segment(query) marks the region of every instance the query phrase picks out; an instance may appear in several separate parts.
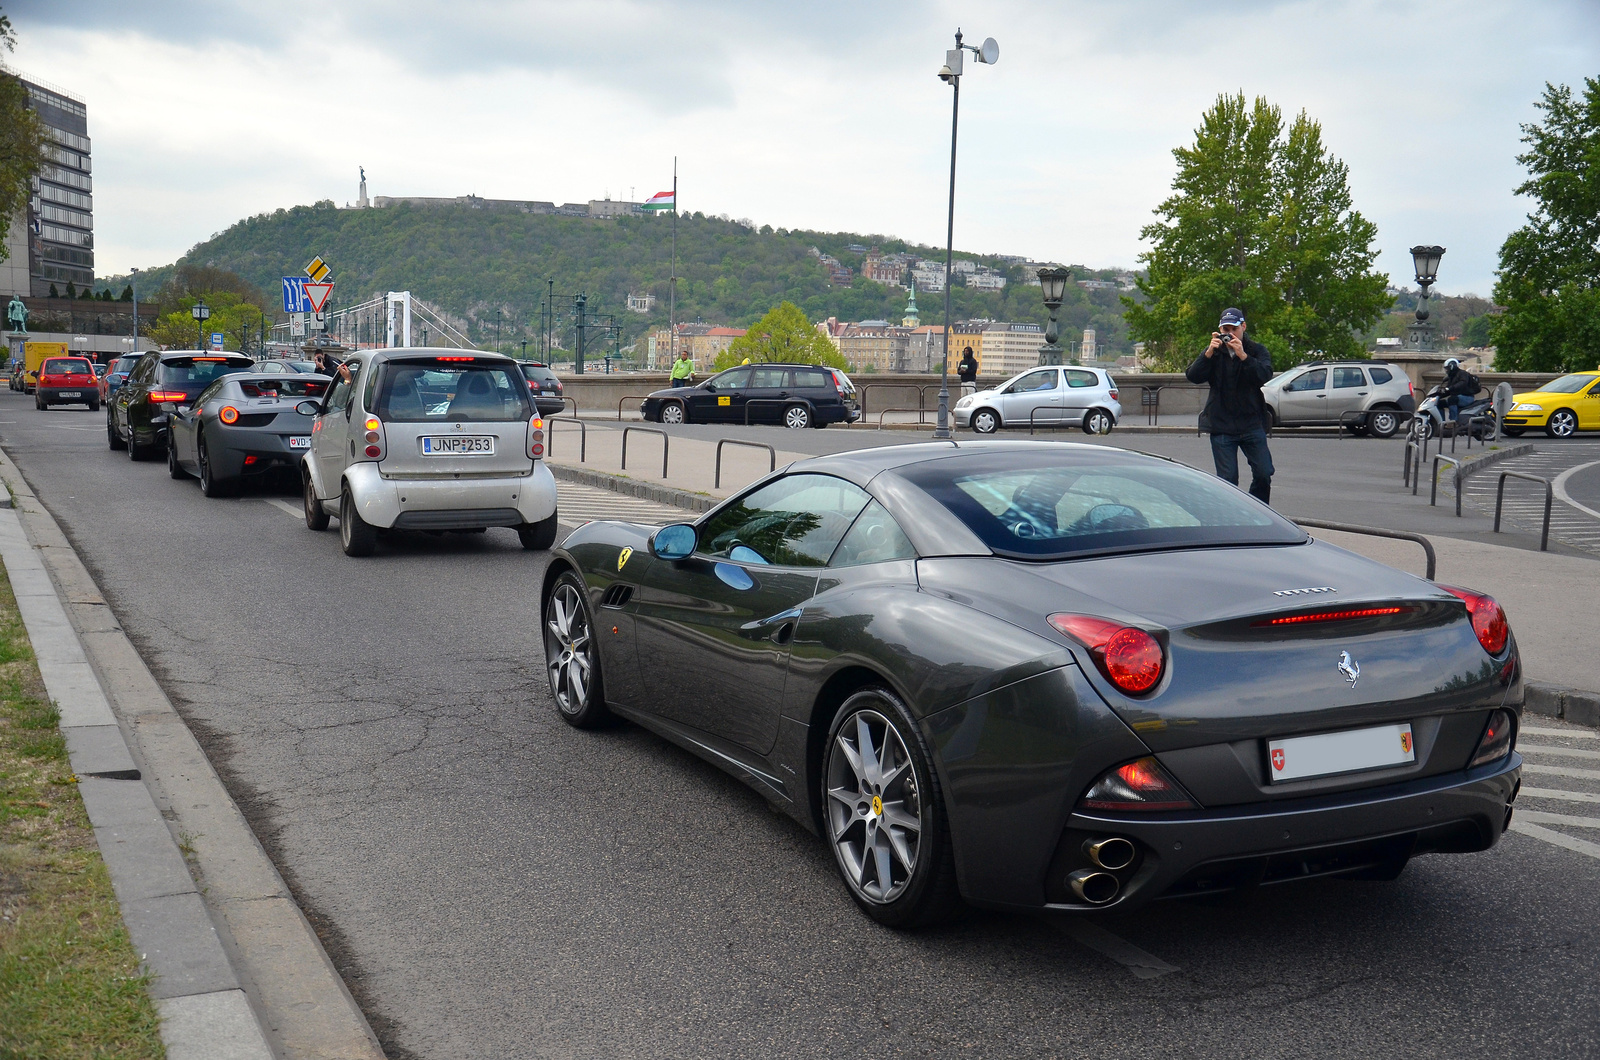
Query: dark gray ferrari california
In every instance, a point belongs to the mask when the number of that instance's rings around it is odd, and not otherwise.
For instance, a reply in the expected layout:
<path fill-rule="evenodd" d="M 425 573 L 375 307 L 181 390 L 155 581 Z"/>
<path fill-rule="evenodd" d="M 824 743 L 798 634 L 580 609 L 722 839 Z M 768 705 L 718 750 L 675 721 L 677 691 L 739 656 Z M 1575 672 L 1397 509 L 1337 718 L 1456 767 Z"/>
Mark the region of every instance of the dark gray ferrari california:
<path fill-rule="evenodd" d="M 1509 823 L 1522 761 L 1513 750 L 1523 697 L 1517 650 L 1501 609 L 1490 597 L 1420 579 L 1317 540 L 1236 488 L 1178 463 L 1104 446 L 984 442 L 893 446 L 805 460 L 780 470 L 691 523 L 662 527 L 598 521 L 576 529 L 555 553 L 542 586 L 543 633 L 552 692 L 563 718 L 583 728 L 623 715 L 729 770 L 828 841 L 852 896 L 877 921 L 902 927 L 939 920 L 966 902 L 1012 909 L 1122 910 L 1153 899 L 1243 889 L 1320 876 L 1392 880 L 1416 854 L 1484 851 Z"/>

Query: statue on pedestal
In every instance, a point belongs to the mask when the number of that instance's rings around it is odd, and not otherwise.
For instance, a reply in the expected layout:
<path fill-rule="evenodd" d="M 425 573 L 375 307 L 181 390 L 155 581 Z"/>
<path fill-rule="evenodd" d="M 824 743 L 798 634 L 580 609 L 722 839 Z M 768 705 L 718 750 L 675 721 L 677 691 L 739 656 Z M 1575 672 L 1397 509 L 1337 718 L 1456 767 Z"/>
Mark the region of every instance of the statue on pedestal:
<path fill-rule="evenodd" d="M 11 326 L 12 334 L 27 334 L 26 324 L 29 312 L 20 297 L 13 295 L 7 309 L 7 319 Z"/>

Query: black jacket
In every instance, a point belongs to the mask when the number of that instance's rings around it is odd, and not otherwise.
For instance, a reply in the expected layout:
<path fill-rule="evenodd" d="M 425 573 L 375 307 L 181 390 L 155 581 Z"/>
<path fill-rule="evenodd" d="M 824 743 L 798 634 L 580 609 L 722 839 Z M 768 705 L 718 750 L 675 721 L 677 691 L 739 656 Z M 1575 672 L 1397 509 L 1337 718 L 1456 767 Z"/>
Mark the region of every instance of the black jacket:
<path fill-rule="evenodd" d="M 1473 396 L 1482 388 L 1480 380 L 1473 374 L 1458 366 L 1447 371 L 1445 379 L 1446 394 L 1450 396 L 1460 395 Z"/>
<path fill-rule="evenodd" d="M 958 380 L 963 383 L 974 383 L 977 375 L 978 365 L 975 359 L 968 357 L 960 361 L 958 365 Z"/>
<path fill-rule="evenodd" d="M 1266 347 L 1246 337 L 1242 343 L 1247 358 L 1242 361 L 1220 348 L 1208 359 L 1203 351 L 1184 373 L 1191 383 L 1209 385 L 1210 391 L 1202 417 L 1211 433 L 1238 434 L 1264 427 L 1265 421 L 1261 387 L 1273 374 L 1271 356 Z"/>

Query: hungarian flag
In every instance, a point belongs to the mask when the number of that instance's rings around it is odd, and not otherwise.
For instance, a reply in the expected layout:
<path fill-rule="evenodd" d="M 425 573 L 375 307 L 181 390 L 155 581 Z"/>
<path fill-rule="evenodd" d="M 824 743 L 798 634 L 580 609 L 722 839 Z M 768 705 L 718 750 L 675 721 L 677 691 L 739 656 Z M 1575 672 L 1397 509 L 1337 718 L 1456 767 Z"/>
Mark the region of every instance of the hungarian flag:
<path fill-rule="evenodd" d="M 675 193 L 671 191 L 663 191 L 652 196 L 643 204 L 642 209 L 648 211 L 670 210 L 675 208 Z"/>

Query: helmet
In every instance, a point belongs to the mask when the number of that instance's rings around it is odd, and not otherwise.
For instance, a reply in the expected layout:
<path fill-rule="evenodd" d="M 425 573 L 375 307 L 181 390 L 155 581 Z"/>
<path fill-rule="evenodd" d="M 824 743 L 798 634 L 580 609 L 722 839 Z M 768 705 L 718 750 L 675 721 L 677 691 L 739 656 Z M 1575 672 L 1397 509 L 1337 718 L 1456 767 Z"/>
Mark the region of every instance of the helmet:
<path fill-rule="evenodd" d="M 1445 361 L 1443 366 L 1446 371 L 1460 367 L 1460 361 L 1455 358 L 1450 358 Z"/>

